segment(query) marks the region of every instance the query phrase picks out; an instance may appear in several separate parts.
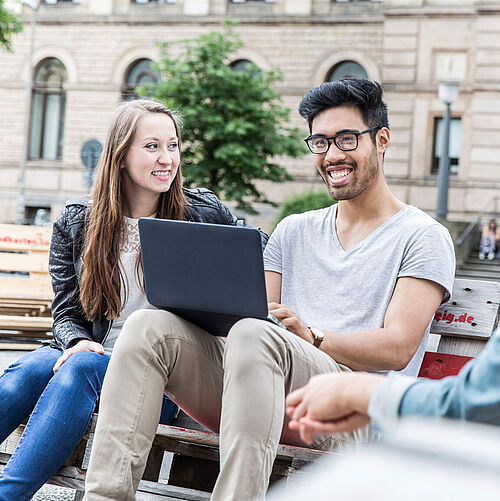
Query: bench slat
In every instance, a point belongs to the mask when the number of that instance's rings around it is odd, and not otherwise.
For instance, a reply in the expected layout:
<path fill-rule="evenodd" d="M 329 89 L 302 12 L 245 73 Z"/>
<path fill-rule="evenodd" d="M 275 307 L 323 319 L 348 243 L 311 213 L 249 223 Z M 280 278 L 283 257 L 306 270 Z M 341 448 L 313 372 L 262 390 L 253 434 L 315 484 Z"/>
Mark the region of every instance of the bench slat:
<path fill-rule="evenodd" d="M 452 354 L 471 357 L 475 357 L 479 355 L 485 347 L 488 340 L 465 339 L 457 337 L 446 336 L 442 336 L 438 346 L 438 352 L 446 354 Z"/>
<path fill-rule="evenodd" d="M 166 425 L 159 425 L 157 431 L 156 436 L 210 447 L 218 448 L 219 442 L 219 437 L 216 433 L 189 429 Z M 279 444 L 276 458 L 283 459 L 300 459 L 308 461 L 313 461 L 325 456 L 334 454 L 335 453 L 301 447 Z"/>
<path fill-rule="evenodd" d="M 7 252 L 0 253 L 0 271 L 31 272 L 35 272 L 48 274 L 48 256 L 47 251 L 34 251 L 26 254 Z"/>
<path fill-rule="evenodd" d="M 475 339 L 488 340 L 498 322 L 498 313 L 500 293 L 500 283 L 463 279 L 455 279 L 452 298 L 450 302 L 440 307 L 434 317 L 431 327 L 431 333 L 441 335 Z"/>
<path fill-rule="evenodd" d="M 23 251 L 42 250 L 49 251 L 52 232 L 50 227 L 33 226 L 25 225 L 0 224 L 0 250 Z"/>
<path fill-rule="evenodd" d="M 34 299 L 47 300 L 52 300 L 53 296 L 52 288 L 49 276 L 42 278 L 34 275 L 30 277 L 4 276 L 0 276 L 0 297 L 7 299 L 25 299 L 30 300 Z"/>
<path fill-rule="evenodd" d="M 52 331 L 53 321 L 52 317 L 28 316 L 6 315 L 0 315 L 0 328 L 7 330 L 33 331 L 42 332 Z"/>
<path fill-rule="evenodd" d="M 142 499 L 161 499 L 164 501 L 170 499 L 174 500 L 199 501 L 208 501 L 210 498 L 210 493 L 206 493 L 201 491 L 160 483 L 143 480 L 141 480 L 139 484 L 137 498 L 138 501 Z M 140 492 L 155 494 L 159 494 L 161 496 L 157 498 L 145 498 L 140 496 Z M 166 498 L 165 496 L 170 496 Z"/>

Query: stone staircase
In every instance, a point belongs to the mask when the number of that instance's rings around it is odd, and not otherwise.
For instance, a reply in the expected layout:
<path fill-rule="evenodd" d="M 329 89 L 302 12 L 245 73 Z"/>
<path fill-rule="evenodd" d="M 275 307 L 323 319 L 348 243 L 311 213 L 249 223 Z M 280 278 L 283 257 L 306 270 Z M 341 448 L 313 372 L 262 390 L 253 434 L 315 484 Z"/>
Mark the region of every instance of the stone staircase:
<path fill-rule="evenodd" d="M 481 280 L 495 281 L 500 282 L 500 260 L 497 258 L 491 261 L 486 259 L 481 261 L 478 257 L 478 249 L 473 249 L 463 265 L 458 268 L 456 272 L 456 276 L 462 278 L 467 278 Z"/>

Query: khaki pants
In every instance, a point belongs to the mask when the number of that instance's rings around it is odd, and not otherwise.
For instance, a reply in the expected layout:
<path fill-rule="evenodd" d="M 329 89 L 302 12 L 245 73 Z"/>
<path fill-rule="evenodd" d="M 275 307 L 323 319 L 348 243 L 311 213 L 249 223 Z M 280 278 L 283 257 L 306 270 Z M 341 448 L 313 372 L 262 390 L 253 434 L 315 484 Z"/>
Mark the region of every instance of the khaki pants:
<path fill-rule="evenodd" d="M 306 383 L 312 375 L 347 370 L 321 351 L 292 333 L 261 320 L 245 319 L 234 324 L 227 338 L 214 337 L 172 313 L 156 310 L 142 310 L 134 313 L 126 322 L 115 346 L 102 389 L 99 414 L 86 482 L 86 501 L 132 500 L 143 472 L 159 420 L 162 398 L 164 392 L 192 417 L 210 429 L 220 433 L 220 473 L 212 497 L 215 501 L 243 501 L 264 498 L 279 441 L 294 445 L 302 445 L 297 434 L 283 425 L 285 418 L 285 395 Z M 355 433 L 317 437 L 316 448 L 330 450 L 370 440 L 371 431 L 366 428 Z"/>

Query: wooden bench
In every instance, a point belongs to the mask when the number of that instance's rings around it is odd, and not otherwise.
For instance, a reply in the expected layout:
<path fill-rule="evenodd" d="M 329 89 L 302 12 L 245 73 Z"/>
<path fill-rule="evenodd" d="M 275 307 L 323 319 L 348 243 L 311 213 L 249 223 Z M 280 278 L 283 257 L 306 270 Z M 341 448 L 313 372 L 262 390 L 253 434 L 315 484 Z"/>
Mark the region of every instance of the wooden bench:
<path fill-rule="evenodd" d="M 171 426 L 159 425 L 149 457 L 145 473 L 139 487 L 137 499 L 167 499 L 208 500 L 218 473 L 218 434 L 192 428 L 194 421 L 178 422 L 181 426 Z M 458 373 L 461 367 L 473 356 L 479 353 L 498 324 L 500 293 L 500 283 L 456 279 L 451 301 L 437 311 L 431 327 L 431 332 L 441 336 L 438 349 L 440 353 L 426 352 L 419 376 L 437 378 Z M 77 500 L 83 497 L 85 473 L 96 421 L 95 415 L 84 438 L 63 468 L 49 481 L 53 484 L 77 489 Z M 289 483 L 300 477 L 303 466 L 332 453 L 291 446 L 280 445 L 274 466 L 271 482 L 284 477 Z M 0 448 L 0 468 L 7 462 L 15 447 L 23 430 L 21 425 Z M 158 481 L 164 452 L 174 453 L 167 485 Z"/>
<path fill-rule="evenodd" d="M 24 338 L 51 339 L 52 321 L 50 308 L 53 296 L 50 277 L 48 270 L 48 264 L 51 233 L 52 228 L 22 225 L 0 224 L 0 338 Z M 0 348 L 5 348 L 5 344 L 0 344 Z"/>
<path fill-rule="evenodd" d="M 431 328 L 431 333 L 440 336 L 437 352 L 426 352 L 418 376 L 433 379 L 440 379 L 447 376 L 456 375 L 469 360 L 480 353 L 486 344 L 499 322 L 500 283 L 494 282 L 460 279 L 455 279 L 451 301 L 439 308 L 435 315 Z"/>

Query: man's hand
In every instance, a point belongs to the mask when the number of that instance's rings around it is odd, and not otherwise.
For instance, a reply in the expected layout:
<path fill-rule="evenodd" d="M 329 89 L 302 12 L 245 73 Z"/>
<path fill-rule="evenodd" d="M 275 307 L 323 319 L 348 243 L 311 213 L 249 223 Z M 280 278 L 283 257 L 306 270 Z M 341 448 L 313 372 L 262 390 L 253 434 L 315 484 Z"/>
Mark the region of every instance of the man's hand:
<path fill-rule="evenodd" d="M 104 354 L 104 349 L 102 345 L 96 342 L 82 339 L 76 343 L 72 348 L 66 349 L 56 362 L 53 368 L 54 374 L 66 360 L 72 355 L 78 352 L 85 351 L 92 351 L 100 354 Z"/>
<path fill-rule="evenodd" d="M 269 313 L 279 320 L 287 329 L 310 343 L 313 343 L 314 339 L 311 333 L 307 327 L 291 308 L 285 305 L 274 302 L 270 302 L 268 305 Z"/>
<path fill-rule="evenodd" d="M 287 413 L 291 420 L 289 424 L 290 428 L 299 432 L 302 440 L 306 443 L 311 444 L 313 440 L 313 432 L 330 433 L 351 432 L 366 425 L 370 422 L 367 412 L 370 399 L 375 389 L 383 380 L 383 376 L 368 374 L 355 374 L 351 373 L 339 374 L 330 373 L 313 377 L 307 385 L 289 394 L 286 399 Z"/>

